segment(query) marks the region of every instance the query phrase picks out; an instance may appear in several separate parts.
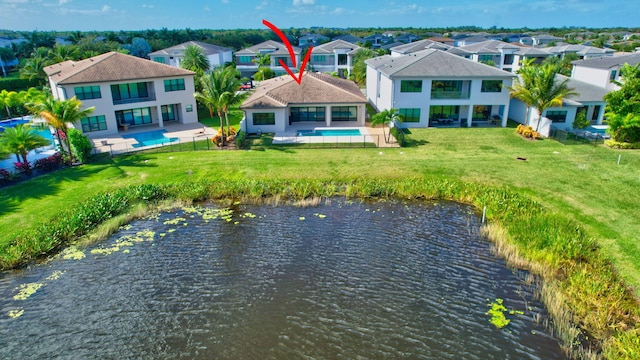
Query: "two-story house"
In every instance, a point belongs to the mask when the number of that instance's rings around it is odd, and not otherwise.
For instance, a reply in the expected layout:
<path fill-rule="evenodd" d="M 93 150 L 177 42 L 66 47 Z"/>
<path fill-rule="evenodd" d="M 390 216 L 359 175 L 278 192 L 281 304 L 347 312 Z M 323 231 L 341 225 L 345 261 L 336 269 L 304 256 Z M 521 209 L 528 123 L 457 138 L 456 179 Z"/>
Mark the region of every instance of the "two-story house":
<path fill-rule="evenodd" d="M 330 39 L 329 37 L 319 34 L 307 34 L 298 38 L 298 45 L 301 47 L 315 46 L 329 41 Z"/>
<path fill-rule="evenodd" d="M 140 58 L 115 52 L 110 52 L 80 61 L 65 61 L 44 68 L 54 98 L 63 100 L 75 97 L 83 102 L 83 108 L 95 107 L 94 111 L 89 117 L 81 119 L 80 124 L 76 124 L 84 134 L 93 137 L 115 134 L 133 127 L 147 125 L 161 128 L 168 123 L 197 123 L 196 103 L 194 97 L 194 72 Z"/>
<path fill-rule="evenodd" d="M 379 110 L 395 108 L 404 116 L 403 127 L 456 126 L 464 126 L 468 127 L 489 124 L 506 126 L 510 100 L 508 87 L 512 85 L 514 75 L 496 68 L 436 49 L 430 49 L 401 56 L 387 55 L 367 60 L 367 98 L 372 105 Z"/>
<path fill-rule="evenodd" d="M 181 67 L 181 63 L 184 58 L 185 51 L 188 46 L 195 46 L 201 49 L 209 61 L 210 65 L 210 69 L 220 66 L 233 61 L 232 49 L 216 45 L 195 41 L 191 41 L 153 52 L 148 54 L 148 57 L 153 61 L 177 67 Z"/>
<path fill-rule="evenodd" d="M 348 78 L 351 72 L 354 54 L 362 47 L 342 40 L 334 40 L 334 41 L 313 47 L 312 53 L 309 62 L 312 70 L 319 72 L 327 72 L 331 73 L 336 72 L 341 78 Z"/>
<path fill-rule="evenodd" d="M 249 77 L 253 76 L 258 70 L 257 59 L 261 56 L 268 55 L 270 59 L 269 68 L 278 76 L 288 73 L 280 64 L 279 60 L 283 60 L 292 71 L 296 72 L 293 68 L 293 62 L 287 48 L 284 44 L 271 40 L 269 40 L 239 51 L 235 53 L 236 65 L 236 69 L 240 72 L 242 76 Z M 300 48 L 292 46 L 295 55 L 295 63 L 297 67 L 301 66 L 300 56 L 301 52 Z"/>
<path fill-rule="evenodd" d="M 515 54 L 520 48 L 519 46 L 497 40 L 488 40 L 464 46 L 458 48 L 471 54 L 470 59 L 474 61 L 485 63 L 505 71 L 511 72 L 514 66 L 515 60 Z"/>
<path fill-rule="evenodd" d="M 620 87 L 612 81 L 622 82 L 620 70 L 625 63 L 634 66 L 640 63 L 640 53 L 633 53 L 616 56 L 608 56 L 579 60 L 573 61 L 572 64 L 573 65 L 571 77 L 597 86 L 611 90 L 616 90 Z"/>
<path fill-rule="evenodd" d="M 423 39 L 411 43 L 399 45 L 394 47 L 390 48 L 390 54 L 393 56 L 400 56 L 417 52 L 422 51 L 428 49 L 436 49 L 444 51 L 447 51 L 455 47 L 451 45 L 427 39 Z"/>
<path fill-rule="evenodd" d="M 583 59 L 606 56 L 612 56 L 615 52 L 615 50 L 606 48 L 604 49 L 591 46 L 582 45 L 578 44 L 572 44 L 568 45 L 562 45 L 545 48 L 545 50 L 560 57 L 564 59 L 565 55 L 571 53 L 576 54 L 579 59 Z"/>

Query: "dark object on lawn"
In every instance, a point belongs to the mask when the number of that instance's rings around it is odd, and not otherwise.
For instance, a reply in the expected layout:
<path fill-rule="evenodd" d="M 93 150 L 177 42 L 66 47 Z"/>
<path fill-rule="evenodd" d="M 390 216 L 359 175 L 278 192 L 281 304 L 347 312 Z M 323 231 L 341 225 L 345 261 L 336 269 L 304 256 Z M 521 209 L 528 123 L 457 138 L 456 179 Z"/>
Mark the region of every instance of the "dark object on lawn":
<path fill-rule="evenodd" d="M 515 159 L 525 161 L 528 160 L 526 158 L 518 157 Z"/>

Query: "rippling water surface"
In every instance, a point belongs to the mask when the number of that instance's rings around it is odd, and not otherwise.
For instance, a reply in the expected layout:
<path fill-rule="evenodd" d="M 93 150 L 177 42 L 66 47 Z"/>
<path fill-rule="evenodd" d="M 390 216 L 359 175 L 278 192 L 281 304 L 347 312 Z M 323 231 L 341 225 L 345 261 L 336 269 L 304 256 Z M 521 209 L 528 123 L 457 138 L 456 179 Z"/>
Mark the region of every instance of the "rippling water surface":
<path fill-rule="evenodd" d="M 287 206 L 236 206 L 232 214 L 205 208 L 180 210 L 149 219 L 136 221 L 109 239 L 79 253 L 66 252 L 67 259 L 58 259 L 32 268 L 0 275 L 0 359 L 54 358 L 85 359 L 89 358 L 314 359 L 362 358 L 379 359 L 563 359 L 558 343 L 532 320 L 536 315 L 547 316 L 519 276 L 490 254 L 489 243 L 478 234 L 479 220 L 469 207 L 451 203 L 353 203 L 333 200 L 330 204 L 306 208 Z M 522 315 L 506 313 L 511 324 L 499 331 L 489 321 L 487 303 L 501 297 L 509 310 L 523 311 Z"/>

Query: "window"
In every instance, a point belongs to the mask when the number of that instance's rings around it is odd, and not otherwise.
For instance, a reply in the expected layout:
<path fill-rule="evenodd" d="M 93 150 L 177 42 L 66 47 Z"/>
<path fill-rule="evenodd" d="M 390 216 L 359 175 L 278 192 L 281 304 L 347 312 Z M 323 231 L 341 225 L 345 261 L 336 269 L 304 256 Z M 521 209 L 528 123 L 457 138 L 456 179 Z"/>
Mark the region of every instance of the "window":
<path fill-rule="evenodd" d="M 150 108 L 142 108 L 119 111 L 115 112 L 117 123 L 120 125 L 125 125 L 129 126 L 146 124 L 150 124 L 152 121 Z"/>
<path fill-rule="evenodd" d="M 546 113 L 545 117 L 546 117 L 550 120 L 555 123 L 564 123 L 566 120 L 567 111 L 546 111 Z"/>
<path fill-rule="evenodd" d="M 357 121 L 357 106 L 336 106 L 331 108 L 331 121 Z"/>
<path fill-rule="evenodd" d="M 326 62 L 326 55 L 314 55 L 313 58 L 313 62 Z"/>
<path fill-rule="evenodd" d="M 123 84 L 111 85 L 112 97 L 114 101 L 120 101 L 132 99 L 139 99 L 148 98 L 149 96 L 147 88 L 146 83 L 129 83 Z"/>
<path fill-rule="evenodd" d="M 472 122 L 473 120 L 480 121 L 487 121 L 490 119 L 491 111 L 491 106 L 489 105 L 475 105 L 473 107 L 472 118 Z"/>
<path fill-rule="evenodd" d="M 101 98 L 100 86 L 84 86 L 82 87 L 74 87 L 75 96 L 76 96 L 78 100 L 97 99 Z"/>
<path fill-rule="evenodd" d="M 481 92 L 501 92 L 502 90 L 502 80 L 483 80 L 482 83 L 481 88 Z"/>
<path fill-rule="evenodd" d="M 177 116 L 174 105 L 162 105 L 161 108 L 162 117 L 165 122 L 177 120 Z"/>
<path fill-rule="evenodd" d="M 615 70 L 611 70 L 610 77 L 610 81 L 614 81 L 616 77 L 617 73 L 617 71 Z"/>
<path fill-rule="evenodd" d="M 166 92 L 185 90 L 185 84 L 184 79 L 180 78 L 182 79 L 178 79 L 164 80 L 165 93 Z"/>
<path fill-rule="evenodd" d="M 463 81 L 449 80 L 432 80 L 431 99 L 456 99 L 469 98 L 469 91 L 470 81 L 467 81 L 463 87 Z"/>
<path fill-rule="evenodd" d="M 482 62 L 493 61 L 493 55 L 479 55 L 479 62 Z"/>
<path fill-rule="evenodd" d="M 252 61 L 252 57 L 250 56 L 238 56 L 238 62 L 241 63 L 251 63 Z"/>
<path fill-rule="evenodd" d="M 430 119 L 436 119 L 434 120 L 445 119 L 452 119 L 456 120 L 459 119 L 459 106 L 445 105 L 447 106 L 430 106 Z"/>
<path fill-rule="evenodd" d="M 591 120 L 593 121 L 597 121 L 599 117 L 599 114 L 601 109 L 601 105 L 595 105 L 593 111 Z"/>
<path fill-rule="evenodd" d="M 187 106 L 186 104 L 186 112 L 191 112 L 193 111 L 193 107 L 192 104 L 188 104 Z"/>
<path fill-rule="evenodd" d="M 400 91 L 403 92 L 422 92 L 422 80 L 401 80 L 401 87 Z"/>
<path fill-rule="evenodd" d="M 419 122 L 420 120 L 420 108 L 408 108 L 402 109 L 403 108 L 399 109 L 399 113 L 403 116 L 403 122 Z"/>
<path fill-rule="evenodd" d="M 253 113 L 253 125 L 275 125 L 275 114 L 273 113 Z"/>
<path fill-rule="evenodd" d="M 153 60 L 155 62 L 165 64 L 165 58 L 163 57 L 154 57 Z"/>
<path fill-rule="evenodd" d="M 325 106 L 322 107 L 295 107 L 291 108 L 291 122 L 301 122 L 310 121 L 325 122 Z"/>
<path fill-rule="evenodd" d="M 510 54 L 506 54 L 504 57 L 504 65 L 512 65 L 514 62 L 514 55 Z"/>
<path fill-rule="evenodd" d="M 107 130 L 105 116 L 102 115 L 98 116 L 94 116 L 86 117 L 81 119 L 82 131 L 84 133 L 92 132 L 97 131 Z"/>

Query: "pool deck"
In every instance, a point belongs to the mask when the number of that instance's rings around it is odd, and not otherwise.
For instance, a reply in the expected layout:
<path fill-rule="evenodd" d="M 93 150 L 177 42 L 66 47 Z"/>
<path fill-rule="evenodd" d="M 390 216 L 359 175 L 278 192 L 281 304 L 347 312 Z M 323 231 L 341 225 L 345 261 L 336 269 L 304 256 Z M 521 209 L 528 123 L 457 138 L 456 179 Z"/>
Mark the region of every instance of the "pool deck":
<path fill-rule="evenodd" d="M 362 143 L 367 142 L 376 144 L 376 146 L 382 148 L 399 147 L 398 143 L 386 143 L 382 126 L 374 128 L 370 127 L 315 127 L 318 129 L 345 130 L 355 129 L 360 130 L 362 135 L 346 136 L 297 136 L 297 132 L 301 130 L 311 130 L 314 128 L 304 127 L 291 127 L 288 132 L 280 133 L 276 133 L 273 139 L 273 144 L 296 144 L 319 143 Z"/>

